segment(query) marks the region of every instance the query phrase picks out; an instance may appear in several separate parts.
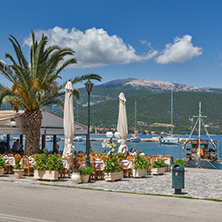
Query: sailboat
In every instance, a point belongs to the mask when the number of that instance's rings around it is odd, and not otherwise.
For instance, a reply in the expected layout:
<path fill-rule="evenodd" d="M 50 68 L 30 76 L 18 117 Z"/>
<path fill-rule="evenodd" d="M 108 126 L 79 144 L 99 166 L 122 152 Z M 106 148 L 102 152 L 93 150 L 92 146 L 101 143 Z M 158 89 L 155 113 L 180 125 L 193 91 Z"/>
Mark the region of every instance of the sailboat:
<path fill-rule="evenodd" d="M 162 137 L 162 135 L 159 139 L 160 144 L 178 145 L 179 143 L 179 138 L 175 138 L 173 135 L 173 126 L 174 128 L 173 123 L 173 90 L 171 90 L 171 134 L 169 136 L 165 137 Z"/>
<path fill-rule="evenodd" d="M 193 118 L 197 117 L 197 120 L 188 138 L 184 143 L 183 149 L 187 151 L 186 154 L 186 166 L 189 167 L 198 167 L 210 169 L 221 169 L 222 171 L 222 165 L 221 161 L 218 157 L 217 153 L 218 149 L 217 144 L 221 146 L 221 142 L 219 141 L 213 140 L 211 139 L 203 120 L 207 116 L 202 116 L 201 111 L 201 102 L 199 102 L 199 114 L 198 116 L 194 116 Z M 198 137 L 198 139 L 191 139 L 191 137 L 198 122 L 199 122 Z M 203 126 L 208 137 L 208 139 L 205 139 L 201 138 L 201 122 Z M 221 149 L 221 147 L 220 148 L 219 146 L 219 152 Z"/>
<path fill-rule="evenodd" d="M 135 133 L 131 135 L 130 140 L 132 142 L 140 142 L 140 137 L 136 134 L 137 130 L 137 104 L 135 100 L 135 132 L 134 130 Z"/>

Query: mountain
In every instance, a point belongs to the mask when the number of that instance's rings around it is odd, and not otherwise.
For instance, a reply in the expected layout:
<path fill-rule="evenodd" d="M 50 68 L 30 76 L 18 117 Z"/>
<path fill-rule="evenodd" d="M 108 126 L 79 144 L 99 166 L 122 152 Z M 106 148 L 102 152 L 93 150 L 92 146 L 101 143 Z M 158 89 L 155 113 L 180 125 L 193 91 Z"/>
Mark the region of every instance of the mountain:
<path fill-rule="evenodd" d="M 126 84 L 137 79 L 132 78 L 127 78 L 125 79 L 119 79 L 111 81 L 108 82 L 103 84 L 93 86 L 95 87 L 93 88 L 108 88 L 121 87 Z"/>
<path fill-rule="evenodd" d="M 145 79 L 139 79 L 128 78 L 124 79 L 119 79 L 107 82 L 108 83 L 101 84 L 94 87 L 97 88 L 113 88 L 118 87 L 121 89 L 147 90 L 150 91 L 169 91 L 172 89 L 177 92 L 181 91 L 188 92 L 205 92 L 222 93 L 222 88 L 214 88 L 206 87 L 200 88 L 186 85 L 182 84 L 166 82 L 162 81 L 156 81 Z"/>
<path fill-rule="evenodd" d="M 222 88 L 216 88 L 204 87 L 202 88 L 194 87 L 182 84 L 174 83 L 159 81 L 148 80 L 144 79 L 142 80 L 130 78 L 124 79 L 119 79 L 111 81 L 101 84 L 93 86 L 93 89 L 91 93 L 91 105 L 102 103 L 118 99 L 119 92 L 123 92 L 127 97 L 131 96 L 144 95 L 155 93 L 167 92 L 172 90 L 175 92 L 188 92 L 215 93 L 222 94 Z M 79 104 L 83 106 L 87 106 L 88 102 L 88 95 L 85 88 L 79 88 L 80 92 L 81 98 L 80 96 Z"/>

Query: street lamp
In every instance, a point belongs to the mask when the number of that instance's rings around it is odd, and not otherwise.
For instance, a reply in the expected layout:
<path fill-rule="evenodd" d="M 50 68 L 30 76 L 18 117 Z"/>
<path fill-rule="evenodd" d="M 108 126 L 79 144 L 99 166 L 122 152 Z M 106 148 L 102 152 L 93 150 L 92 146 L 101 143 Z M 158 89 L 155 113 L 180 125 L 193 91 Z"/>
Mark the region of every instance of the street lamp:
<path fill-rule="evenodd" d="M 15 119 L 11 119 L 11 126 L 14 127 L 16 126 L 16 122 Z"/>
<path fill-rule="evenodd" d="M 89 157 L 90 149 L 90 131 L 89 133 L 90 125 L 90 93 L 92 89 L 93 85 L 93 84 L 90 80 L 89 78 L 88 81 L 84 84 L 88 93 L 88 125 L 86 141 L 86 151 L 87 155 L 86 162 L 86 166 L 90 166 L 90 161 Z"/>
<path fill-rule="evenodd" d="M 119 132 L 115 132 L 114 135 L 113 132 L 109 131 L 111 132 L 106 132 L 106 136 L 111 139 L 110 140 L 112 143 L 112 140 L 113 134 L 116 138 L 119 138 L 120 134 Z"/>

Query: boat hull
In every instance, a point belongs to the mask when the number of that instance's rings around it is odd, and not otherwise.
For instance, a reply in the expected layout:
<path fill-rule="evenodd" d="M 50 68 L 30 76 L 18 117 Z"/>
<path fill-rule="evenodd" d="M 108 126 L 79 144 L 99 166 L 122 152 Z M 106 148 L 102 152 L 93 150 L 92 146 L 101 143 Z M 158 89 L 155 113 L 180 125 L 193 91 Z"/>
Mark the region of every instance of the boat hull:
<path fill-rule="evenodd" d="M 159 140 L 160 144 L 164 144 L 175 145 L 179 145 L 179 139 L 177 138 L 167 137 L 165 138 L 160 138 Z"/>
<path fill-rule="evenodd" d="M 131 137 L 130 140 L 130 142 L 140 142 L 140 138 L 138 137 Z"/>

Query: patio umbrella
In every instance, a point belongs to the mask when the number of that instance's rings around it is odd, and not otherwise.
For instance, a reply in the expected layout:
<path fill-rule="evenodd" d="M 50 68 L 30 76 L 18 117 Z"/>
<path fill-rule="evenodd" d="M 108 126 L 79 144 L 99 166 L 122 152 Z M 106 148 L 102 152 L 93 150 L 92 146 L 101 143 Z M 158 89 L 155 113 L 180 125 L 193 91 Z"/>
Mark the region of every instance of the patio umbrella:
<path fill-rule="evenodd" d="M 65 94 L 64 111 L 63 122 L 64 130 L 65 144 L 63 152 L 63 158 L 67 156 L 73 157 L 74 151 L 73 136 L 74 138 L 74 121 L 73 102 L 73 93 L 72 83 L 69 81 L 68 81 L 65 87 Z"/>
<path fill-rule="evenodd" d="M 126 113 L 126 109 L 125 105 L 126 101 L 124 94 L 124 93 L 121 92 L 119 95 L 119 113 L 117 127 L 117 131 L 118 131 L 120 135 L 118 140 L 119 146 L 118 152 L 121 153 L 125 153 L 129 150 L 128 149 L 126 145 L 126 140 L 128 133 L 127 118 Z"/>

